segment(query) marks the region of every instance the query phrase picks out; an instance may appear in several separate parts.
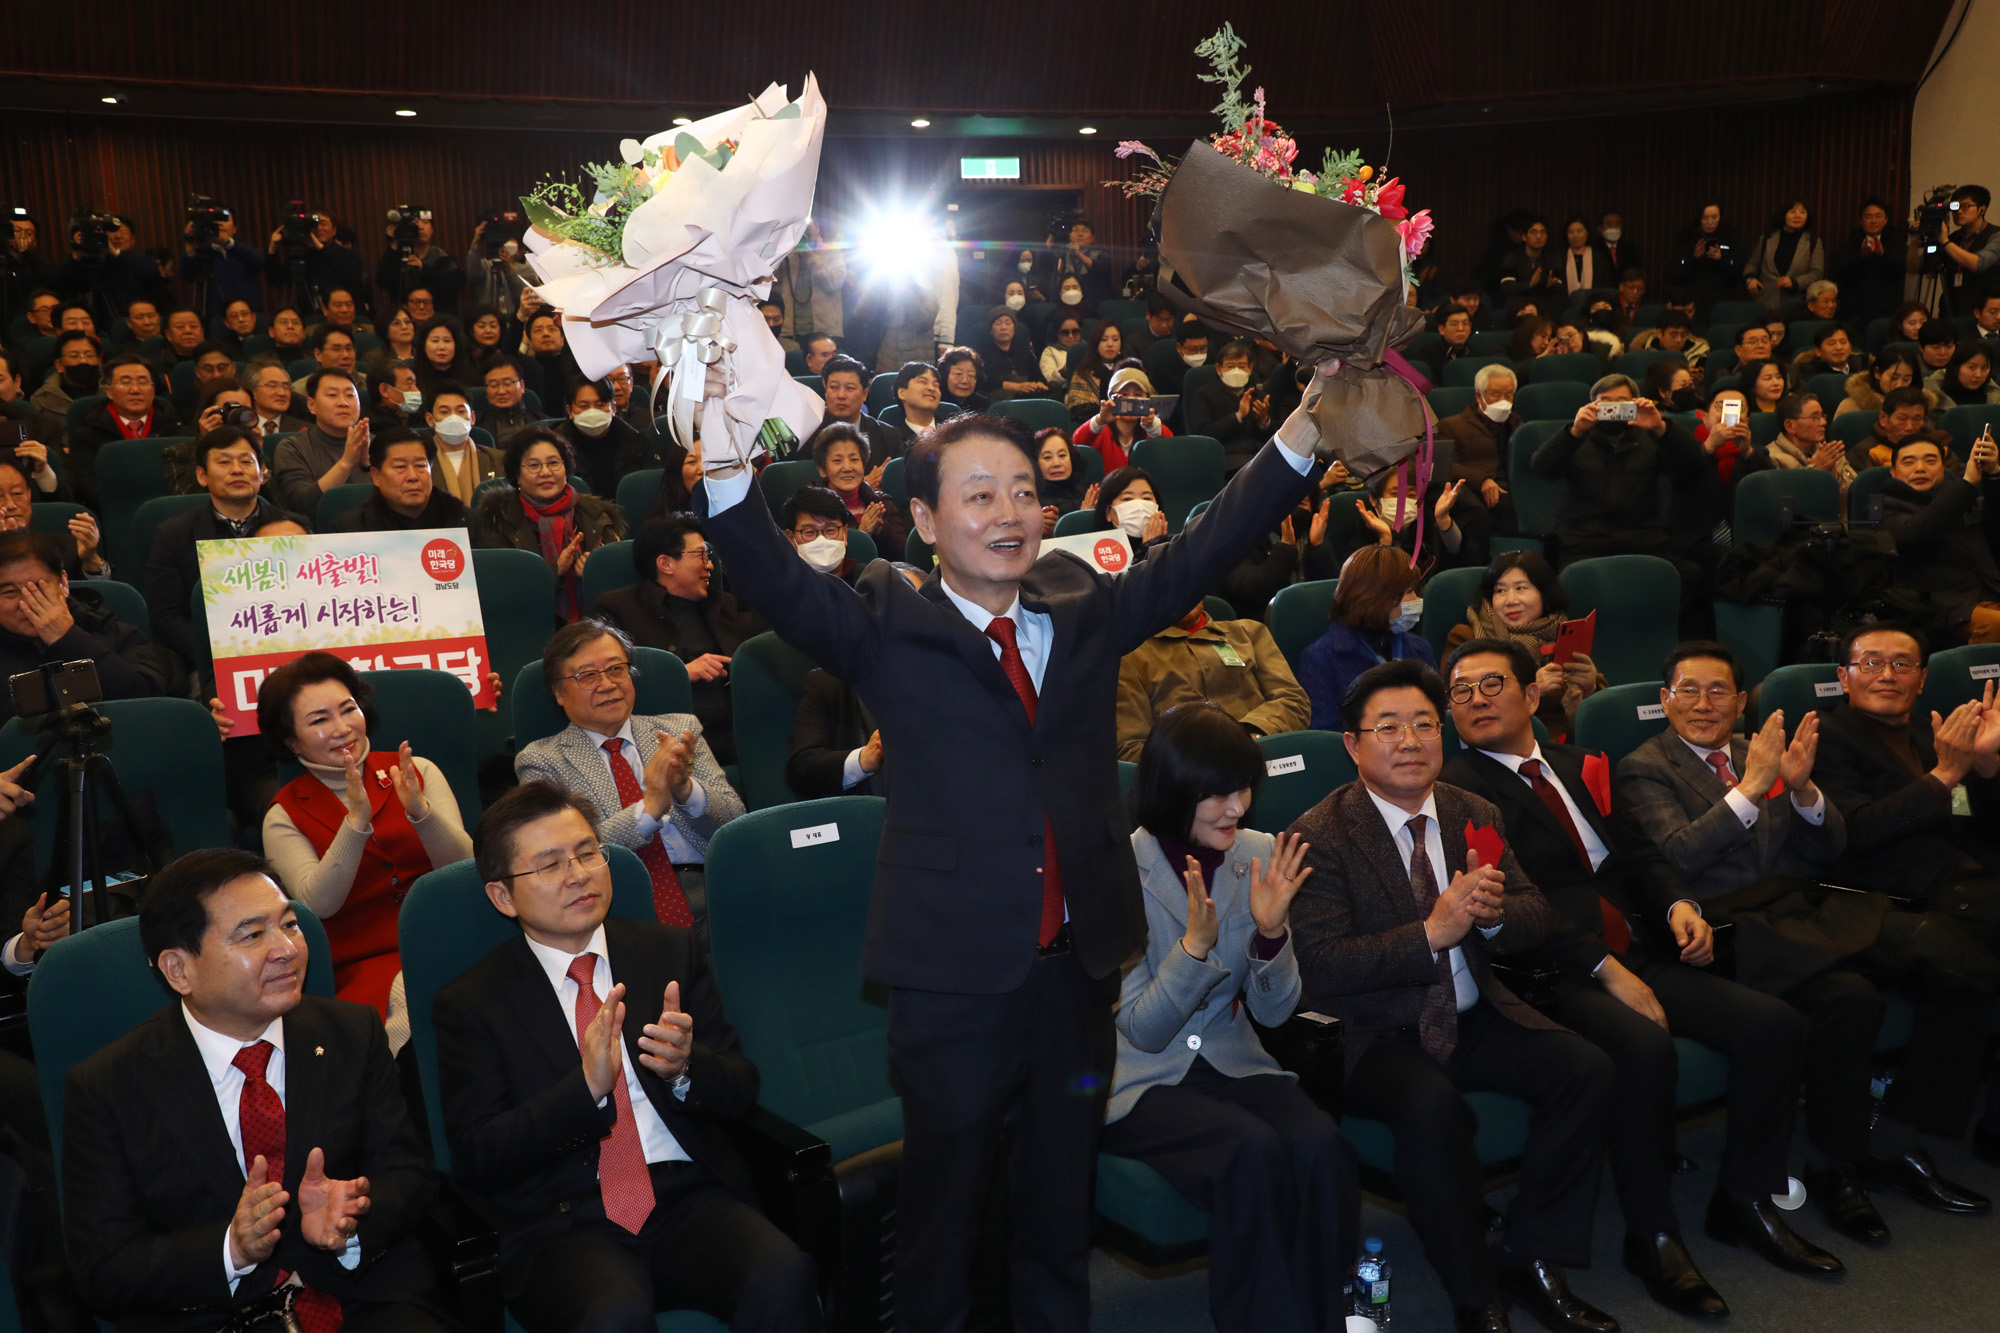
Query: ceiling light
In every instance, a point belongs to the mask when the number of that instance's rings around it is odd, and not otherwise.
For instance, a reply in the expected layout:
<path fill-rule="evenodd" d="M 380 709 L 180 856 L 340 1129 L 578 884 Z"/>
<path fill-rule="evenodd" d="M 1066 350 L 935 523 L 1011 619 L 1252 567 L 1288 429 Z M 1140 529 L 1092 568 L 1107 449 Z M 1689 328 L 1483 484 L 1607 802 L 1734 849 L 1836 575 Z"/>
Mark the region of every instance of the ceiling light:
<path fill-rule="evenodd" d="M 100 85 L 100 103 L 107 105 L 121 105 L 127 103 L 127 95 L 119 89 Z"/>
<path fill-rule="evenodd" d="M 924 118 L 917 118 L 910 121 L 911 127 L 921 129 L 929 128 L 931 125 L 931 121 Z"/>
<path fill-rule="evenodd" d="M 1084 135 L 1093 135 L 1098 132 L 1095 126 L 1084 126 L 1079 128 L 1078 133 Z"/>
<path fill-rule="evenodd" d="M 397 109 L 393 112 L 397 117 L 406 118 L 414 118 L 418 113 L 413 109 Z"/>
<path fill-rule="evenodd" d="M 680 116 L 672 119 L 671 123 L 675 126 L 685 126 L 693 123 L 691 117 Z"/>

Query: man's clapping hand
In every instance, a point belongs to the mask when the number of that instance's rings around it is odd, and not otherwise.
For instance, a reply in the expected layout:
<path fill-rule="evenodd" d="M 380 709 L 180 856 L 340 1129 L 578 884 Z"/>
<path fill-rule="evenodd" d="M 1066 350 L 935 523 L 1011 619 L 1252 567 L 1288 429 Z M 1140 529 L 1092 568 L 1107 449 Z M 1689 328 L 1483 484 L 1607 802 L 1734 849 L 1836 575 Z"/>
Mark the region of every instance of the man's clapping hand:
<path fill-rule="evenodd" d="M 328 1178 L 324 1171 L 324 1152 L 315 1146 L 310 1152 L 300 1184 L 299 1199 L 301 1234 L 308 1244 L 323 1250 L 337 1252 L 344 1250 L 358 1231 L 361 1219 L 370 1209 L 369 1183 L 366 1177 L 341 1180 Z"/>
<path fill-rule="evenodd" d="M 1481 866 L 1477 851 L 1468 851 L 1467 870 L 1455 875 L 1446 889 L 1439 897 L 1425 923 L 1425 929 L 1430 948 L 1435 953 L 1454 947 L 1476 926 L 1490 928 L 1500 924 L 1505 886 L 1504 876 L 1497 866 Z"/>
<path fill-rule="evenodd" d="M 591 1022 L 586 1026 L 580 1044 L 581 1064 L 592 1100 L 600 1101 L 609 1096 L 616 1082 L 622 1075 L 622 1039 L 625 986 L 620 983 L 612 986 Z"/>
<path fill-rule="evenodd" d="M 638 1043 L 640 1065 L 662 1078 L 671 1081 L 676 1079 L 685 1071 L 692 1049 L 692 1018 L 681 1009 L 678 981 L 671 981 L 665 986 L 663 1008 L 657 1021 L 646 1026 Z"/>
<path fill-rule="evenodd" d="M 269 1259 L 276 1249 L 289 1196 L 280 1182 L 267 1180 L 268 1163 L 261 1154 L 252 1160 L 228 1233 L 230 1258 L 234 1269 L 248 1269 Z"/>

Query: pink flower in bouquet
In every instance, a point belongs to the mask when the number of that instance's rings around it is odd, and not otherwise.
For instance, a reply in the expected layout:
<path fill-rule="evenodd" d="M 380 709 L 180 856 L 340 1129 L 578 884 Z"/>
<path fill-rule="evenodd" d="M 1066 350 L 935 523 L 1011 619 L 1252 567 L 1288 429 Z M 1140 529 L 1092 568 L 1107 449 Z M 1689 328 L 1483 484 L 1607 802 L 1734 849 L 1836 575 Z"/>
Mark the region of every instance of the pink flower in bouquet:
<path fill-rule="evenodd" d="M 1434 229 L 1434 222 L 1427 208 L 1397 223 L 1397 228 L 1409 255 L 1413 258 L 1422 253 Z"/>
<path fill-rule="evenodd" d="M 1392 178 L 1378 189 L 1375 198 L 1377 209 L 1383 217 L 1393 220 L 1404 219 L 1409 215 L 1403 205 L 1405 189 L 1398 178 Z"/>
<path fill-rule="evenodd" d="M 1357 178 L 1349 181 L 1344 187 L 1339 197 L 1342 202 L 1358 206 L 1362 204 L 1362 196 L 1366 186 L 1365 181 Z"/>
<path fill-rule="evenodd" d="M 1157 153 L 1142 142 L 1135 140 L 1119 141 L 1115 151 L 1115 156 L 1121 159 L 1127 158 L 1137 154 L 1150 158 L 1156 162 L 1160 160 Z"/>

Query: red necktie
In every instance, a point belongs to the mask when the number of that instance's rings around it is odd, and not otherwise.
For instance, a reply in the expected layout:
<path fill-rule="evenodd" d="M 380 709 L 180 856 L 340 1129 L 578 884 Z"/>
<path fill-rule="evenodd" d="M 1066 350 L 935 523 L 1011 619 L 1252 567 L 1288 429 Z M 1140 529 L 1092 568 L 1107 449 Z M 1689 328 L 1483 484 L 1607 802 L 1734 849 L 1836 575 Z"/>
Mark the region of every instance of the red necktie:
<path fill-rule="evenodd" d="M 1419 1016 L 1419 1034 L 1421 1047 L 1441 1063 L 1447 1060 L 1455 1048 L 1457 1032 L 1457 997 L 1449 949 L 1437 953 L 1434 959 L 1435 981 L 1427 990 Z M 1419 814 L 1410 818 L 1406 825 L 1413 841 L 1410 865 L 1411 886 L 1421 920 L 1427 918 L 1439 896 L 1438 886 L 1428 855 L 1426 840 L 1427 816 Z"/>
<path fill-rule="evenodd" d="M 601 1142 L 599 1171 L 601 1196 L 607 1218 L 636 1236 L 655 1206 L 655 1196 L 622 1068 L 612 1087 L 617 1121 L 610 1132 Z M 596 955 L 587 953 L 573 958 L 566 974 L 579 987 L 575 1008 L 576 1033 L 580 1050 L 584 1033 L 603 1005 L 593 988 Z"/>
<path fill-rule="evenodd" d="M 694 925 L 689 905 L 661 838 L 657 834 L 636 850 L 651 879 L 657 920 L 689 929 Z M 613 738 L 603 742 L 601 747 L 607 754 L 622 809 L 643 800 L 642 788 L 630 765 L 622 758 L 622 738 Z"/>
<path fill-rule="evenodd" d="M 1561 794 L 1545 773 L 1542 762 L 1529 758 L 1520 764 L 1518 771 L 1529 779 L 1531 788 L 1543 803 L 1556 817 L 1568 836 L 1585 870 L 1594 874 L 1589 854 Z M 1611 903 L 1600 894 L 1600 912 L 1606 943 L 1614 953 L 1623 956 L 1628 952 L 1631 941 L 1630 925 Z"/>
<path fill-rule="evenodd" d="M 1710 751 L 1705 756 L 1706 761 L 1714 771 L 1725 787 L 1734 788 L 1739 780 L 1732 768 L 1726 753 L 1722 751 Z"/>
<path fill-rule="evenodd" d="M 1031 725 L 1037 716 L 1038 698 L 1032 679 L 1018 650 L 1016 623 L 1009 617 L 999 617 L 991 621 L 984 632 L 1001 645 L 1000 665 L 1021 699 Z M 1064 901 L 1053 828 L 1044 814 L 1044 878 L 1042 907 L 1038 941 L 1040 946 L 1047 947 L 1059 933 L 1064 921 Z"/>
<path fill-rule="evenodd" d="M 245 1075 L 239 1099 L 239 1125 L 246 1175 L 257 1156 L 265 1157 L 269 1180 L 283 1181 L 286 1158 L 285 1107 L 265 1076 L 274 1045 L 266 1039 L 239 1049 L 231 1064 Z M 294 1313 L 303 1333 L 336 1333 L 342 1326 L 343 1314 L 340 1302 L 328 1293 L 304 1286 L 294 1303 Z M 281 1268 L 275 1281 L 281 1286 L 291 1275 Z"/>

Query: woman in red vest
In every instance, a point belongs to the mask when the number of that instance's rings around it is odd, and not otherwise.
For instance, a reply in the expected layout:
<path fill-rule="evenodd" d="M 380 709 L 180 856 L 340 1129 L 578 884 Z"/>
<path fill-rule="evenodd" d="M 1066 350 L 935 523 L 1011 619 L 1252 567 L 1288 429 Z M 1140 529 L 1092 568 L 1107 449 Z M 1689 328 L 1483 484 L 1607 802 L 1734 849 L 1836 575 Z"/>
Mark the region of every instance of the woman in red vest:
<path fill-rule="evenodd" d="M 264 852 L 279 870 L 286 892 L 322 917 L 330 942 L 339 998 L 374 1005 L 383 1016 L 392 1051 L 400 1049 L 408 1034 L 396 930 L 400 905 L 411 884 L 426 872 L 470 857 L 473 850 L 454 797 L 440 769 L 403 744 L 398 752 L 372 752 L 368 733 L 376 727 L 369 688 L 347 662 L 327 652 L 310 652 L 273 672 L 260 686 L 258 728 L 271 744 L 298 759 L 308 771 L 281 789 L 263 820 Z"/>

